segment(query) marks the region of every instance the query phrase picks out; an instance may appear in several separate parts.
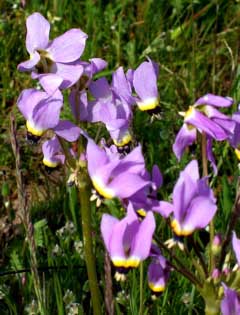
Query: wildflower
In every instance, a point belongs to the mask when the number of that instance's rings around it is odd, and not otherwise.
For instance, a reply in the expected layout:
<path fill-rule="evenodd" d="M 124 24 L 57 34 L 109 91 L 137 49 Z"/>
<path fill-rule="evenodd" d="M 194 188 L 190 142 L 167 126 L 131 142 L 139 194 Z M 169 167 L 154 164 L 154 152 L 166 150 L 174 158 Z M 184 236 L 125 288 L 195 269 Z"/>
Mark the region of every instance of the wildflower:
<path fill-rule="evenodd" d="M 148 285 L 152 292 L 152 296 L 153 300 L 154 298 L 165 290 L 166 284 L 169 278 L 170 270 L 169 264 L 168 263 L 166 259 L 162 256 L 160 251 L 156 246 L 152 245 L 150 255 L 152 259 L 152 260 L 148 268 Z"/>
<path fill-rule="evenodd" d="M 223 285 L 224 291 L 224 298 L 222 299 L 221 306 L 221 311 L 223 315 L 236 315 L 240 314 L 240 300 L 238 295 L 236 291 L 227 287 L 224 283 Z"/>
<path fill-rule="evenodd" d="M 80 62 L 79 59 L 84 50 L 87 37 L 87 35 L 79 29 L 71 29 L 53 40 L 49 41 L 50 24 L 40 13 L 36 12 L 27 18 L 26 25 L 27 29 L 26 44 L 27 50 L 30 55 L 30 59 L 17 65 L 20 71 L 32 71 L 33 78 L 38 78 L 45 77 L 46 74 L 53 73 L 60 77 L 63 81 L 61 85 L 61 89 L 70 87 L 72 85 L 79 79 L 83 72 L 83 67 Z"/>
<path fill-rule="evenodd" d="M 129 131 L 129 127 L 132 117 L 132 111 L 131 107 L 134 101 L 134 99 L 131 94 L 131 88 L 126 78 L 121 66 L 113 75 L 112 86 L 110 86 L 106 78 L 101 78 L 96 81 L 91 83 L 89 87 L 91 93 L 94 97 L 96 101 L 90 102 L 89 106 L 91 107 L 91 122 L 103 122 L 109 132 L 114 143 L 118 147 L 123 147 L 129 143 L 132 139 L 131 132 Z"/>
<path fill-rule="evenodd" d="M 60 163 L 63 164 L 64 164 L 65 158 L 64 154 L 62 153 L 62 149 L 57 137 L 53 137 L 53 138 L 49 140 L 44 142 L 42 146 L 43 156 L 44 154 L 43 163 L 48 169 L 52 169 L 56 168 Z"/>
<path fill-rule="evenodd" d="M 179 113 L 184 116 L 184 123 L 182 127 L 179 131 L 176 137 L 175 141 L 173 145 L 173 150 L 179 161 L 183 154 L 186 147 L 192 144 L 196 141 L 197 135 L 197 130 L 201 133 L 205 133 L 207 136 L 207 152 L 208 158 L 212 164 L 212 165 L 216 174 L 216 167 L 214 159 L 212 152 L 212 138 L 218 141 L 222 141 L 228 139 L 229 135 L 233 133 L 235 126 L 235 122 L 229 117 L 223 114 L 216 109 L 216 107 L 228 107 L 232 105 L 233 101 L 232 99 L 211 94 L 206 94 L 206 95 L 198 99 L 192 107 L 191 105 L 186 112 Z"/>
<path fill-rule="evenodd" d="M 69 101 L 73 115 L 77 121 L 92 121 L 92 115 L 89 104 L 86 90 L 91 82 L 94 75 L 105 68 L 107 66 L 107 62 L 100 58 L 93 58 L 88 62 L 80 61 L 84 69 L 82 75 L 78 81 L 72 86 L 70 95 L 69 96 Z"/>
<path fill-rule="evenodd" d="M 63 97 L 61 93 L 58 89 L 53 93 L 55 94 L 50 95 L 44 91 L 40 91 L 35 89 L 24 89 L 20 95 L 17 101 L 18 108 L 23 115 L 26 120 L 26 124 L 27 130 L 29 134 L 40 138 L 45 131 L 50 128 L 54 128 L 59 122 L 60 111 L 63 104 Z"/>
<path fill-rule="evenodd" d="M 131 267 L 135 268 L 139 266 L 140 262 L 147 258 L 150 252 L 152 238 L 155 228 L 155 220 L 152 212 L 148 212 L 145 218 L 140 222 L 130 203 L 128 207 L 126 217 L 121 220 L 119 220 L 112 216 L 107 214 L 104 214 L 101 221 L 101 231 L 106 248 L 114 265 L 121 273 Z"/>
<path fill-rule="evenodd" d="M 197 229 L 205 228 L 209 223 L 212 219 L 217 209 L 216 204 L 216 199 L 214 198 L 212 190 L 208 186 L 207 182 L 207 178 L 199 178 L 198 164 L 196 160 L 192 160 L 185 168 L 184 171 L 181 172 L 178 180 L 174 187 L 173 194 L 173 203 L 168 206 L 171 207 L 172 205 L 173 212 L 173 216 L 171 226 L 174 232 L 178 237 L 187 236 L 193 233 Z"/>
<path fill-rule="evenodd" d="M 170 213 L 171 213 L 173 209 L 168 204 L 163 201 L 159 201 L 157 198 L 157 191 L 162 185 L 163 180 L 162 175 L 157 165 L 154 165 L 152 170 L 152 174 L 151 175 L 146 171 L 144 175 L 144 178 L 152 182 L 152 186 L 147 186 L 138 191 L 132 196 L 129 199 L 131 202 L 135 210 L 141 217 L 145 217 L 148 211 L 152 211 L 160 213 L 163 217 L 168 217 Z"/>
<path fill-rule="evenodd" d="M 159 105 L 159 98 L 157 86 L 158 68 L 157 64 L 153 62 L 149 58 L 149 60 L 142 63 L 136 70 L 132 72 L 128 72 L 128 78 L 132 77 L 132 83 L 134 88 L 137 95 L 136 101 L 138 108 L 142 111 L 155 111 Z"/>
<path fill-rule="evenodd" d="M 152 185 L 150 181 L 144 179 L 141 175 L 145 172 L 144 159 L 141 152 L 141 147 L 139 146 L 122 159 L 117 155 L 112 154 L 111 159 L 104 149 L 99 148 L 94 142 L 94 141 L 89 138 L 86 151 L 88 164 L 88 171 L 94 187 L 100 195 L 107 199 L 111 199 L 115 197 L 122 198 L 120 199 L 128 198 L 139 190 L 148 185 Z"/>
<path fill-rule="evenodd" d="M 240 266 L 240 239 L 238 239 L 235 232 L 233 232 L 232 242 L 232 246 L 237 260 L 238 266 Z"/>
<path fill-rule="evenodd" d="M 52 95 L 50 95 L 44 91 L 40 91 L 36 89 L 24 89 L 20 95 L 17 101 L 18 108 L 23 115 L 26 120 L 27 134 L 27 139 L 33 142 L 37 142 L 46 130 L 50 129 L 54 129 L 56 134 L 70 142 L 75 141 L 79 137 L 81 130 L 70 122 L 64 120 L 60 121 L 60 112 L 63 105 L 63 97 L 59 89 L 56 89 Z"/>

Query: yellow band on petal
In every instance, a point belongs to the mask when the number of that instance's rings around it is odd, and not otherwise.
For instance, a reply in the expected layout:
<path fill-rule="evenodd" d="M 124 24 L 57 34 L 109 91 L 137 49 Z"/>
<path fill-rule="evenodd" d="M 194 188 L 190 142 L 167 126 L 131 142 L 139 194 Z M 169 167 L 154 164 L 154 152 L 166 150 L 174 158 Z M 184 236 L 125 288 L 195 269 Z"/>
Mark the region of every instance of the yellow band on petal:
<path fill-rule="evenodd" d="M 140 209 L 139 209 L 136 211 L 140 216 L 145 217 L 146 215 L 146 211 L 142 208 Z"/>
<path fill-rule="evenodd" d="M 97 177 L 93 177 L 92 180 L 93 185 L 97 192 L 102 196 L 107 199 L 111 199 L 115 197 L 115 192 L 111 189 L 107 187 L 106 186 L 102 181 L 102 180 Z"/>
<path fill-rule="evenodd" d="M 129 268 L 131 267 L 134 268 L 138 267 L 140 263 L 140 259 L 137 257 L 132 257 L 124 259 L 125 258 L 120 258 L 114 257 L 116 258 L 112 258 L 113 265 L 116 267 L 120 267 Z"/>
<path fill-rule="evenodd" d="M 240 160 L 240 150 L 239 149 L 235 149 L 235 153 L 238 159 Z"/>
<path fill-rule="evenodd" d="M 147 99 L 141 102 L 137 102 L 137 104 L 139 108 L 141 111 L 145 111 L 155 109 L 159 104 L 159 102 L 158 98 L 151 98 Z"/>
<path fill-rule="evenodd" d="M 165 286 L 158 285 L 152 282 L 149 282 L 148 284 L 150 289 L 154 292 L 163 292 L 165 290 Z"/>
<path fill-rule="evenodd" d="M 185 111 L 184 118 L 188 118 L 193 114 L 194 108 L 193 106 L 190 106 L 188 110 L 186 112 Z"/>
<path fill-rule="evenodd" d="M 125 145 L 129 143 L 130 141 L 131 143 L 132 137 L 128 132 L 123 138 L 119 141 L 115 139 L 113 139 L 113 141 L 115 145 L 120 147 Z"/>
<path fill-rule="evenodd" d="M 42 130 L 36 129 L 27 119 L 26 125 L 28 133 L 29 132 L 33 135 L 38 136 L 42 136 L 42 135 L 44 132 L 44 130 Z"/>
<path fill-rule="evenodd" d="M 57 162 L 53 162 L 48 160 L 44 158 L 43 160 L 43 164 L 47 166 L 47 167 L 54 168 L 59 164 Z"/>
<path fill-rule="evenodd" d="M 171 222 L 171 226 L 174 232 L 177 236 L 187 236 L 193 233 L 193 229 L 191 228 L 185 228 L 187 227 L 182 228 L 178 221 L 175 219 Z"/>

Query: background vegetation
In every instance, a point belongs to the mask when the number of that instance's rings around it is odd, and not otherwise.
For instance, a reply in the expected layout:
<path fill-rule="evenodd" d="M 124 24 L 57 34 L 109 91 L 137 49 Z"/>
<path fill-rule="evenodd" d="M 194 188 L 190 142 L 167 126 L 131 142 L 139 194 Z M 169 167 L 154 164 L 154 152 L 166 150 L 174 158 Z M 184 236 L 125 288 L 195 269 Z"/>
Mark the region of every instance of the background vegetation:
<path fill-rule="evenodd" d="M 179 172 L 186 160 L 178 164 L 171 148 L 175 136 L 182 123 L 177 113 L 186 109 L 196 98 L 209 92 L 225 96 L 233 96 L 236 105 L 240 99 L 240 69 L 239 65 L 240 31 L 240 2 L 236 0 L 169 0 L 125 0 L 121 1 L 37 0 L 22 1 L 2 0 L 0 4 L 0 149 L 1 192 L 0 207 L 0 314 L 35 314 L 36 299 L 33 287 L 33 281 L 29 271 L 30 263 L 26 236 L 18 215 L 18 204 L 15 174 L 15 160 L 11 147 L 9 122 L 10 112 L 15 114 L 17 126 L 17 137 L 20 147 L 22 166 L 35 237 L 37 257 L 45 301 L 50 314 L 88 314 L 90 300 L 81 240 L 81 231 L 78 227 L 79 215 L 75 189 L 66 187 L 67 175 L 63 169 L 48 175 L 41 163 L 41 147 L 30 146 L 26 143 L 24 121 L 16 107 L 16 100 L 22 89 L 35 85 L 28 75 L 17 72 L 17 64 L 28 58 L 25 46 L 25 21 L 28 15 L 36 11 L 40 12 L 50 21 L 52 38 L 73 27 L 78 27 L 88 34 L 87 46 L 82 59 L 87 60 L 93 57 L 100 57 L 108 61 L 108 67 L 101 75 L 111 76 L 112 71 L 121 65 L 126 69 L 135 68 L 148 56 L 160 65 L 159 88 L 162 118 L 151 123 L 147 114 L 137 112 L 134 123 L 136 139 L 142 142 L 148 165 L 158 164 L 164 175 L 164 186 L 158 194 L 167 199 Z M 155 301 L 151 301 L 151 295 L 146 285 L 144 293 L 146 314 L 203 314 L 202 301 L 188 281 L 172 272 L 169 284 L 164 294 Z M 238 171 L 237 162 L 230 148 L 221 144 L 215 147 L 215 153 L 220 167 L 219 176 L 215 181 L 220 210 L 216 219 L 216 226 L 220 231 L 224 226 L 233 202 L 234 190 Z M 123 284 L 113 283 L 114 290 L 116 314 L 138 314 L 139 296 L 139 271 L 130 271 L 129 280 Z M 99 236 L 99 224 L 102 213 L 107 209 L 102 208 L 101 212 L 93 209 L 94 234 L 97 247 L 98 274 L 102 291 L 104 291 L 104 249 Z M 157 229 L 159 237 L 169 238 L 160 221 Z M 120 211 L 115 203 L 110 203 L 111 210 L 119 215 Z M 198 147 L 191 154 L 198 155 Z M 67 110 L 62 115 L 69 116 Z M 16 272 L 24 268 L 24 272 Z"/>

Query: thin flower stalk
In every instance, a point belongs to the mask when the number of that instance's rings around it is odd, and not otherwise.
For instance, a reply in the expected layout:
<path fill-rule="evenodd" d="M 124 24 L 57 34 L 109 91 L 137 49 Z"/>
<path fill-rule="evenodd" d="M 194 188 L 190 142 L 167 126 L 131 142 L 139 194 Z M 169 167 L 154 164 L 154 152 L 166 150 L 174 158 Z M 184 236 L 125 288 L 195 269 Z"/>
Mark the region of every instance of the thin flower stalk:
<path fill-rule="evenodd" d="M 93 313 L 95 315 L 102 315 L 101 311 L 100 292 L 97 279 L 95 258 L 93 250 L 92 230 L 91 225 L 91 212 L 90 195 L 90 191 L 89 180 L 86 174 L 85 175 L 83 171 L 79 176 L 78 184 L 79 198 L 81 206 L 81 213 L 82 227 L 84 247 L 84 254 L 87 270 L 92 301 Z"/>
<path fill-rule="evenodd" d="M 16 174 L 18 193 L 18 198 L 20 214 L 25 230 L 27 238 L 29 248 L 30 258 L 31 274 L 32 274 L 35 292 L 37 298 L 38 306 L 38 310 L 41 315 L 46 315 L 43 296 L 41 286 L 38 270 L 38 266 L 36 254 L 36 249 L 33 231 L 33 227 L 27 202 L 27 197 L 25 191 L 21 169 L 21 161 L 20 156 L 19 147 L 16 134 L 16 125 L 13 113 L 10 117 L 11 143 L 16 163 Z"/>

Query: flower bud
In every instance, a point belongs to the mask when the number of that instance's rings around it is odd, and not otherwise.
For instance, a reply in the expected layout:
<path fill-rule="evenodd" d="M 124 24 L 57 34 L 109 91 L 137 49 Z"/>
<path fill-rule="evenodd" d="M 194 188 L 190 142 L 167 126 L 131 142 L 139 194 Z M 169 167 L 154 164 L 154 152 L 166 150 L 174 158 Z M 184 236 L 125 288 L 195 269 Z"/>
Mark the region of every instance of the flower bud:
<path fill-rule="evenodd" d="M 211 248 L 212 249 L 212 253 L 216 256 L 218 256 L 220 254 L 222 242 L 222 236 L 220 234 L 216 234 L 214 237 Z"/>

